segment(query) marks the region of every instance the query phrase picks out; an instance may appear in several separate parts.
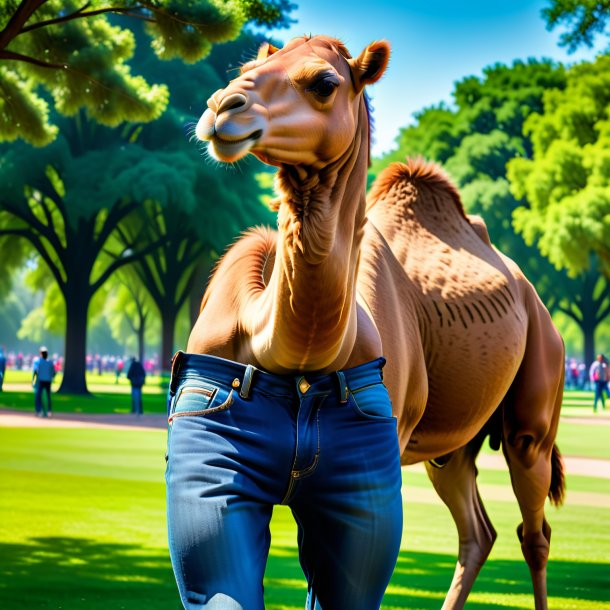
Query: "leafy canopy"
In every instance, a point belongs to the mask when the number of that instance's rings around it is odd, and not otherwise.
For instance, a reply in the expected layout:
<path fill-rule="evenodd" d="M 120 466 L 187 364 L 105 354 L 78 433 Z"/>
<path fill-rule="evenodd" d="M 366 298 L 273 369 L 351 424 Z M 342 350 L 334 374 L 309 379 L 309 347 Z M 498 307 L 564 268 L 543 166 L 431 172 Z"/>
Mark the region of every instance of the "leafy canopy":
<path fill-rule="evenodd" d="M 154 120 L 162 114 L 168 104 L 168 88 L 160 84 L 151 84 L 141 76 L 134 75 L 128 62 L 134 53 L 135 39 L 130 30 L 117 24 L 113 15 L 121 15 L 143 21 L 156 57 L 166 60 L 176 58 L 192 63 L 206 57 L 214 44 L 235 39 L 247 22 L 270 26 L 286 25 L 289 21 L 287 14 L 295 7 L 287 0 L 118 0 L 114 2 L 107 0 L 7 0 L 0 4 L 0 141 L 12 141 L 20 137 L 37 146 L 47 145 L 57 136 L 58 128 L 50 119 L 49 102 L 61 114 L 72 116 L 84 107 L 89 117 L 105 125 L 116 126 L 124 121 L 145 122 Z"/>
<path fill-rule="evenodd" d="M 559 25 L 567 29 L 560 35 L 560 45 L 567 47 L 569 52 L 573 52 L 581 46 L 592 47 L 596 36 L 601 35 L 610 35 L 610 0 L 551 0 L 550 5 L 542 11 L 543 18 L 547 21 L 548 28 L 552 30 Z"/>
<path fill-rule="evenodd" d="M 533 159 L 515 159 L 509 163 L 509 177 L 513 194 L 526 202 L 515 213 L 515 226 L 530 244 L 537 239 L 541 251 L 556 265 L 576 274 L 589 268 L 592 253 L 601 261 L 606 277 L 610 277 L 610 56 L 599 56 L 594 63 L 579 64 L 569 70 L 566 90 L 562 91 L 550 91 L 545 95 L 543 112 L 534 115 L 526 122 L 525 129 L 531 136 L 534 146 Z"/>

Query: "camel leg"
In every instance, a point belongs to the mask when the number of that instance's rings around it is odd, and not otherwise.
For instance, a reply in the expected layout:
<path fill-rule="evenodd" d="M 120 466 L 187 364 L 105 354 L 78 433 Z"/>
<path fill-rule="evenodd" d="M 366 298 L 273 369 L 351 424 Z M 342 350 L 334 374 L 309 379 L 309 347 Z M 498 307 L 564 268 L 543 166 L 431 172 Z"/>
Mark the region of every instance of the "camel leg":
<path fill-rule="evenodd" d="M 475 459 L 483 439 L 476 439 L 469 444 L 453 453 L 446 465 L 440 468 L 426 461 L 426 469 L 437 493 L 450 510 L 458 530 L 459 544 L 458 559 L 452 582 L 441 610 L 459 610 L 463 608 L 477 576 L 488 556 L 496 539 L 496 533 L 487 515 L 480 498 L 476 482 L 477 471 L 475 465 Z"/>
<path fill-rule="evenodd" d="M 520 541 L 523 555 L 528 565 L 532 579 L 536 610 L 547 610 L 547 599 L 546 568 L 549 554 L 551 529 L 545 518 L 544 507 L 551 480 L 551 457 L 549 451 L 539 452 L 530 467 L 522 459 L 523 449 L 505 443 L 503 446 L 509 467 L 513 489 L 518 501 L 523 521 L 517 528 L 517 534 Z"/>
<path fill-rule="evenodd" d="M 546 569 L 549 555 L 551 529 L 544 516 L 545 501 L 548 496 L 557 504 L 561 503 L 564 487 L 561 457 L 554 443 L 556 435 L 562 399 L 564 362 L 563 342 L 553 330 L 547 312 L 531 307 L 527 345 L 522 364 L 505 401 L 504 412 L 502 447 L 508 463 L 513 490 L 518 501 L 523 522 L 516 528 L 523 554 L 529 568 L 532 580 L 536 610 L 548 610 Z"/>

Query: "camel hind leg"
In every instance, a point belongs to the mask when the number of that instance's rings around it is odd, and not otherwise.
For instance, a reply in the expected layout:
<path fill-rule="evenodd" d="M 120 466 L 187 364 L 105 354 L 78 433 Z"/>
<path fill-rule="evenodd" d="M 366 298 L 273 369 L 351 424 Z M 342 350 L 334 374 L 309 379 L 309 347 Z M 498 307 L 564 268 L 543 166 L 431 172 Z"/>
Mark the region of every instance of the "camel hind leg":
<path fill-rule="evenodd" d="M 427 473 L 437 493 L 450 510 L 458 531 L 459 547 L 458 558 L 452 582 L 441 610 L 462 610 L 473 585 L 495 542 L 496 532 L 489 519 L 480 498 L 476 482 L 477 472 L 475 460 L 485 436 L 482 432 L 467 445 L 451 454 L 441 467 L 432 462 L 426 462 Z"/>
<path fill-rule="evenodd" d="M 547 610 L 546 568 L 549 554 L 551 529 L 545 518 L 544 508 L 547 496 L 557 505 L 561 503 L 564 489 L 563 467 L 560 454 L 555 444 L 563 391 L 564 359 L 563 342 L 551 322 L 548 313 L 537 300 L 532 298 L 528 312 L 529 318 L 526 349 L 522 363 L 504 403 L 503 435 L 502 446 L 509 468 L 513 490 L 518 501 L 523 522 L 516 528 L 524 557 L 528 565 L 532 579 L 536 610 Z"/>

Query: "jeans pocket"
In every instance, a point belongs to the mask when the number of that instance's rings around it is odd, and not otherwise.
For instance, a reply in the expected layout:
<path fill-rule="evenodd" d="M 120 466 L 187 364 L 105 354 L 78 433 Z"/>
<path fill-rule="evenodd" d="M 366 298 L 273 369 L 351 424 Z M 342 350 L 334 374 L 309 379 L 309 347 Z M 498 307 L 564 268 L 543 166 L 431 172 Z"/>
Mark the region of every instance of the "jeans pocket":
<path fill-rule="evenodd" d="M 174 419 L 178 417 L 191 416 L 204 416 L 229 409 L 234 400 L 234 390 L 230 388 L 226 388 L 221 384 L 206 380 L 198 380 L 186 379 L 179 385 L 177 393 L 172 402 L 171 411 L 167 420 L 171 424 Z"/>
<path fill-rule="evenodd" d="M 388 391 L 385 385 L 381 382 L 375 384 L 358 389 L 354 391 L 350 390 L 349 399 L 349 403 L 354 411 L 361 417 L 368 419 L 381 420 L 393 420 L 392 407 Z"/>

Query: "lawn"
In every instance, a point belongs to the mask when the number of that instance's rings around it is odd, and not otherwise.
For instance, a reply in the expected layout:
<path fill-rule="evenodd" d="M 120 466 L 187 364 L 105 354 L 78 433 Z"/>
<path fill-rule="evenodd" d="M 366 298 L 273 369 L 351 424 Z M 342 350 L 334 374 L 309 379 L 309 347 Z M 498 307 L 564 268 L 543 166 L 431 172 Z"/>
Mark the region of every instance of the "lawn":
<path fill-rule="evenodd" d="M 53 393 L 52 398 L 53 409 L 57 412 L 112 413 L 127 413 L 131 411 L 131 386 L 124 374 L 117 381 L 114 373 L 99 375 L 95 373 L 87 373 L 87 382 L 91 395 L 84 397 L 76 397 L 55 393 L 61 382 L 61 374 L 57 375 L 52 386 Z M 0 394 L 0 407 L 30 411 L 34 410 L 34 395 L 31 385 L 32 374 L 28 371 L 18 371 L 8 369 L 4 385 L 4 392 Z M 143 391 L 143 408 L 145 413 L 163 413 L 166 409 L 166 395 L 169 378 L 160 376 L 148 376 Z"/>
<path fill-rule="evenodd" d="M 4 610 L 122 610 L 180 610 L 167 552 L 163 482 L 165 438 L 163 431 L 0 427 L 0 607 Z M 554 532 L 549 570 L 549 607 L 554 610 L 610 610 L 610 533 L 605 517 L 610 507 L 610 478 L 569 477 L 567 505 L 558 510 L 552 508 L 547 511 Z M 404 470 L 405 525 L 402 551 L 382 608 L 439 609 L 453 572 L 457 539 L 449 513 L 435 496 L 420 466 Z M 472 592 L 468 609 L 524 609 L 533 607 L 528 573 L 514 532 L 520 516 L 505 471 L 482 469 L 480 476 L 481 493 L 498 534 L 498 541 Z M 267 610 L 299 610 L 304 606 L 305 586 L 297 556 L 295 528 L 288 510 L 280 506 L 275 512 L 272 524 L 273 541 L 265 582 Z M 595 457 L 610 459 L 610 447 L 602 441 L 610 435 L 610 427 L 568 423 L 561 427 L 561 436 L 570 443 L 570 455 L 586 455 L 593 445 Z"/>

